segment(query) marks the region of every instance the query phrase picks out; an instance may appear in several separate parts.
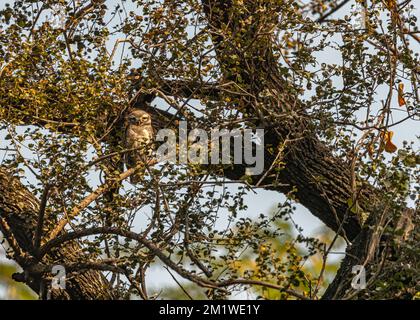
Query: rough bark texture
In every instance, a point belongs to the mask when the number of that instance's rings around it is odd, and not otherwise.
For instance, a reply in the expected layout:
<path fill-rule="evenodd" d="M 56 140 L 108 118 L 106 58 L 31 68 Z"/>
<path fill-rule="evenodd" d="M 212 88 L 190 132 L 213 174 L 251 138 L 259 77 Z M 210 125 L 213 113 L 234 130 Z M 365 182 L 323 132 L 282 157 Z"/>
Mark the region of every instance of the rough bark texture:
<path fill-rule="evenodd" d="M 295 93 L 289 91 L 293 88 L 283 79 L 277 62 L 273 57 L 269 35 L 266 40 L 257 35 L 258 28 L 247 30 L 245 34 L 235 37 L 236 41 L 242 41 L 240 48 L 249 48 L 247 54 L 238 52 L 237 46 L 231 43 L 232 39 L 220 35 L 228 33 L 233 34 L 240 32 L 234 28 L 239 24 L 241 19 L 245 20 L 248 16 L 236 16 L 231 9 L 232 5 L 231 1 L 214 1 L 206 0 L 202 3 L 213 34 L 213 41 L 217 47 L 218 60 L 227 78 L 233 80 L 239 76 L 230 72 L 231 64 L 230 57 L 235 54 L 240 60 L 240 75 L 242 87 L 256 97 L 266 89 L 276 93 L 275 100 L 262 106 L 258 101 L 244 99 L 241 104 L 244 112 L 259 117 L 264 117 L 265 121 L 259 121 L 256 125 L 265 127 L 265 151 L 264 155 L 266 170 L 271 167 L 276 158 L 278 147 L 286 145 L 280 159 L 285 165 L 277 176 L 274 169 L 264 180 L 261 186 L 270 185 L 266 188 L 288 193 L 295 189 L 294 194 L 299 201 L 328 226 L 337 232 L 341 228 L 349 239 L 354 239 L 361 229 L 358 218 L 349 212 L 348 199 L 352 197 L 353 192 L 351 186 L 351 172 L 348 165 L 333 155 L 330 149 L 317 139 L 307 118 L 301 115 L 305 112 Z M 239 178 L 244 174 L 245 168 L 236 167 L 234 171 L 226 172 L 228 178 Z M 373 190 L 369 188 L 365 188 L 360 202 L 367 206 Z M 250 16 L 254 11 L 251 3 L 247 2 L 249 7 L 247 11 Z M 263 177 L 257 176 L 252 179 L 256 183 Z M 249 43 L 258 37 L 257 41 L 250 47 Z M 280 186 L 272 186 L 276 179 Z M 269 20 L 260 23 L 269 24 Z M 272 17 L 274 24 L 277 17 Z M 226 25 L 231 28 L 226 32 Z M 363 208 L 369 212 L 368 208 Z"/>
<path fill-rule="evenodd" d="M 35 292 L 39 292 L 42 284 L 38 274 L 31 274 L 30 270 L 36 264 L 40 263 L 46 265 L 69 264 L 83 260 L 84 255 L 79 244 L 74 241 L 69 242 L 64 246 L 51 252 L 47 255 L 39 262 L 35 259 L 36 253 L 33 246 L 34 240 L 34 236 L 38 223 L 38 217 L 40 210 L 40 203 L 21 183 L 17 178 L 11 175 L 6 167 L 0 167 L 0 218 L 5 222 L 12 232 L 14 238 L 24 254 L 24 258 L 16 260 L 27 274 L 23 275 L 16 275 L 15 278 L 28 284 Z M 82 271 L 76 273 L 75 277 L 69 277 L 66 283 L 66 290 L 52 290 L 52 299 L 69 299 L 73 300 L 88 299 L 111 299 L 116 298 L 109 288 L 107 279 L 98 271 Z M 54 226 L 54 221 L 48 221 L 43 229 L 44 234 Z M 5 236 L 9 232 L 3 228 L 4 224 L 0 230 Z M 85 260 L 89 260 L 88 256 Z"/>
<path fill-rule="evenodd" d="M 361 232 L 347 249 L 347 253 L 336 276 L 324 294 L 322 299 L 349 299 L 353 298 L 366 299 L 413 299 L 417 292 L 420 279 L 420 258 L 414 249 L 418 244 L 419 226 L 419 216 L 415 209 L 402 209 L 400 214 L 391 211 L 383 206 L 376 214 L 372 214 Z M 371 285 L 375 283 L 388 283 L 388 289 L 384 292 L 372 290 L 353 290 L 351 284 L 354 274 L 352 268 L 356 265 L 365 266 L 367 283 Z M 387 226 L 395 226 L 396 233 L 385 233 Z M 400 218 L 395 219 L 396 215 Z M 396 277 L 397 281 L 393 284 Z"/>
<path fill-rule="evenodd" d="M 233 1 L 203 0 L 204 10 L 209 23 L 213 41 L 217 48 L 217 58 L 227 79 L 238 82 L 240 78 L 242 88 L 256 97 L 268 89 L 277 96 L 271 101 L 261 103 L 251 99 L 243 99 L 240 104 L 244 114 L 262 119 L 255 124 L 266 129 L 265 149 L 266 172 L 275 161 L 276 153 L 268 150 L 271 145 L 276 150 L 278 146 L 285 145 L 281 160 L 285 164 L 278 174 L 267 175 L 262 185 L 268 185 L 267 189 L 272 189 L 287 193 L 293 191 L 296 199 L 328 226 L 352 242 L 347 249 L 347 254 L 335 279 L 325 294 L 326 299 L 343 299 L 351 289 L 352 269 L 354 265 L 364 265 L 368 271 L 378 265 L 378 259 L 387 260 L 387 254 L 381 247 L 384 225 L 396 225 L 392 218 L 399 214 L 388 210 L 383 195 L 370 185 L 357 181 L 350 164 L 334 156 L 332 151 L 316 137 L 311 123 L 292 88 L 282 76 L 272 51 L 270 35 L 265 38 L 257 33 L 259 29 L 258 22 L 254 22 L 255 27 L 244 30 L 239 28 L 241 20 L 245 20 L 255 11 L 253 7 L 256 3 L 250 1 L 245 3 L 247 7 L 243 14 L 237 14 L 238 10 L 232 10 Z M 362 230 L 360 217 L 356 217 L 349 208 L 349 199 L 357 198 L 361 210 L 369 214 L 369 218 Z M 277 20 L 276 16 L 261 18 L 262 30 L 270 30 L 270 24 L 275 25 Z M 239 178 L 245 171 L 237 168 L 232 172 L 225 172 L 228 177 Z M 236 61 L 232 62 L 230 58 L 233 54 L 239 58 L 239 69 Z M 270 186 L 276 179 L 280 186 Z M 247 48 L 248 52 L 242 52 L 236 48 Z M 254 177 L 253 182 L 260 182 L 260 177 Z M 230 71 L 236 67 L 240 74 Z"/>
<path fill-rule="evenodd" d="M 241 113 L 261 119 L 253 124 L 266 129 L 265 170 L 264 175 L 253 177 L 253 184 L 259 183 L 267 189 L 288 193 L 293 191 L 296 199 L 328 226 L 353 242 L 335 280 L 326 293 L 325 298 L 342 298 L 348 291 L 352 265 L 372 259 L 372 251 L 379 247 L 378 237 L 373 226 L 383 226 L 386 220 L 381 220 L 381 197 L 374 188 L 368 185 L 363 185 L 356 190 L 352 186 L 352 172 L 349 165 L 333 155 L 332 151 L 315 137 L 313 128 L 305 113 L 304 108 L 297 98 L 297 94 L 290 91 L 291 87 L 283 77 L 273 56 L 269 35 L 264 37 L 257 35 L 257 28 L 241 31 L 237 29 L 240 20 L 247 18 L 246 13 L 240 16 L 233 14 L 231 1 L 203 0 L 202 4 L 212 33 L 212 39 L 217 48 L 217 58 L 227 81 L 236 82 L 255 97 L 266 90 L 276 93 L 275 99 L 266 103 L 244 96 L 236 107 Z M 19 181 L 8 173 L 6 168 L 0 168 L 0 217 L 4 219 L 9 226 L 20 247 L 26 252 L 28 259 L 17 261 L 26 271 L 31 268 L 31 257 L 35 256 L 32 244 L 39 210 L 39 202 Z M 111 299 L 115 297 L 109 289 L 106 279 L 97 270 L 77 274 L 68 283 L 66 291 L 58 298 L 79 299 Z M 46 265 L 49 261 L 68 263 L 80 260 L 80 246 L 75 242 L 70 242 L 50 256 L 44 257 Z M 360 208 L 372 215 L 363 229 L 358 218 L 349 209 L 348 200 L 352 198 L 357 190 Z M 232 170 L 226 171 L 225 175 L 232 179 L 238 179 L 244 175 L 246 167 L 236 165 Z M 170 95 L 171 89 L 188 96 L 199 91 L 190 89 L 172 88 L 166 86 L 163 90 Z M 278 147 L 286 145 L 280 159 L 286 165 L 277 173 Z M 24 280 L 36 291 L 39 291 L 40 283 L 36 276 Z M 230 37 L 224 37 L 228 33 L 233 35 L 239 33 L 235 41 L 242 41 L 240 48 L 248 48 L 248 52 L 241 52 Z M 253 1 L 246 1 L 248 16 L 253 14 Z M 239 57 L 239 68 L 229 59 L 233 54 Z M 270 24 L 270 18 L 275 22 L 276 17 L 266 17 L 260 24 Z M 240 72 L 231 72 L 233 66 Z M 219 94 L 210 89 L 211 95 Z M 255 37 L 259 37 L 258 41 L 254 42 Z"/>

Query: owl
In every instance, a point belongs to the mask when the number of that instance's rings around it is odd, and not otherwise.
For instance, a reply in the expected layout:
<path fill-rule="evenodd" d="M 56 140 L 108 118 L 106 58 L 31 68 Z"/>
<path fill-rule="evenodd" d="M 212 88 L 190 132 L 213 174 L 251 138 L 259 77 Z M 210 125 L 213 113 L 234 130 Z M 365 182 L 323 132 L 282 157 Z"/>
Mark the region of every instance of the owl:
<path fill-rule="evenodd" d="M 141 163 L 150 160 L 152 156 L 152 144 L 154 140 L 155 133 L 152 124 L 152 120 L 150 114 L 140 109 L 136 109 L 128 112 L 128 114 L 125 119 L 125 147 L 128 149 L 136 149 L 125 154 L 125 161 L 127 168 L 132 168 Z M 134 184 L 138 183 L 141 179 L 143 173 L 136 173 L 130 176 L 130 182 Z"/>

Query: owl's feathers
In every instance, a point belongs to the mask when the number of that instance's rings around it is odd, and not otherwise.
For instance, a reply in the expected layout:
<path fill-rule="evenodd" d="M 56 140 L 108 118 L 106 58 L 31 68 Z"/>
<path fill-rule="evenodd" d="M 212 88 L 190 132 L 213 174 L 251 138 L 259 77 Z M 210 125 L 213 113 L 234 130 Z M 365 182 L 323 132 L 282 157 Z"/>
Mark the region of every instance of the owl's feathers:
<path fill-rule="evenodd" d="M 155 134 L 152 124 L 152 119 L 150 114 L 140 109 L 136 109 L 129 112 L 128 113 L 125 119 L 125 143 L 127 149 L 137 149 L 127 153 L 125 159 L 127 168 L 132 168 L 141 163 L 148 161 L 152 156 L 152 144 L 154 140 Z M 139 182 L 143 174 L 141 172 L 137 172 L 130 177 L 130 182 L 134 184 Z"/>

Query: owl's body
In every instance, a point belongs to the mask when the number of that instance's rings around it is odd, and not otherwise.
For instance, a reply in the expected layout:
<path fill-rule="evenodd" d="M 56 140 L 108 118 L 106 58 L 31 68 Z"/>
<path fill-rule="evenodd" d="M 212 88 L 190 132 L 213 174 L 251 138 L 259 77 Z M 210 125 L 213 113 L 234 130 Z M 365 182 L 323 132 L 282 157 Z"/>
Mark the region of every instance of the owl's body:
<path fill-rule="evenodd" d="M 153 128 L 150 114 L 142 110 L 137 109 L 128 113 L 128 114 L 125 120 L 125 143 L 127 149 L 137 149 L 126 153 L 125 160 L 127 168 L 132 168 L 141 163 L 144 163 L 152 158 L 152 144 L 154 140 L 155 133 Z M 130 178 L 130 182 L 134 184 L 139 182 L 143 174 L 141 173 L 135 173 Z"/>

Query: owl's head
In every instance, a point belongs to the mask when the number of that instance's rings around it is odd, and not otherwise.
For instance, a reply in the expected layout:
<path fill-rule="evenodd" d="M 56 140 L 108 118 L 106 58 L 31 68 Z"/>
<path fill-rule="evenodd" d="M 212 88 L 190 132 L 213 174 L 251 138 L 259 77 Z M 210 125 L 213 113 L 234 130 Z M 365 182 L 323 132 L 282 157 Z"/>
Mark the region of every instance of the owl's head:
<path fill-rule="evenodd" d="M 151 125 L 151 116 L 146 112 L 142 110 L 133 110 L 127 115 L 126 119 L 128 124 L 131 125 L 138 125 L 136 126 L 142 125 L 140 126 L 147 125 Z"/>

